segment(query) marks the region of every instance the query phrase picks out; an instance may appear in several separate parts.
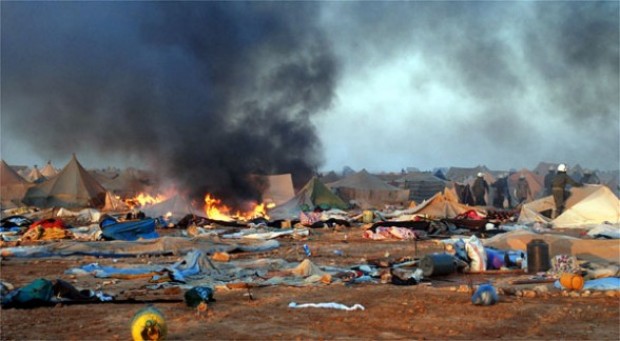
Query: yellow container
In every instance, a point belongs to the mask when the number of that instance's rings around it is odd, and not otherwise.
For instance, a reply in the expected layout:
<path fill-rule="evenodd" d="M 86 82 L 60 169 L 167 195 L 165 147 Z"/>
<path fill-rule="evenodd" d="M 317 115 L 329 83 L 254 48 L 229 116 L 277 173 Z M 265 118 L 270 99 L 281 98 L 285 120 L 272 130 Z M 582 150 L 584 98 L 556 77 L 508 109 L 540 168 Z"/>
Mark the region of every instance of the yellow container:
<path fill-rule="evenodd" d="M 374 214 L 372 211 L 368 210 L 364 210 L 362 214 L 362 220 L 364 224 L 372 223 L 374 218 Z"/>
<path fill-rule="evenodd" d="M 167 337 L 167 326 L 163 314 L 156 308 L 150 306 L 141 309 L 134 315 L 131 324 L 132 337 L 134 341 L 163 340 Z"/>
<path fill-rule="evenodd" d="M 583 288 L 584 284 L 584 280 L 582 276 L 570 273 L 563 273 L 560 278 L 560 281 L 561 285 L 567 289 L 572 290 L 580 290 Z"/>

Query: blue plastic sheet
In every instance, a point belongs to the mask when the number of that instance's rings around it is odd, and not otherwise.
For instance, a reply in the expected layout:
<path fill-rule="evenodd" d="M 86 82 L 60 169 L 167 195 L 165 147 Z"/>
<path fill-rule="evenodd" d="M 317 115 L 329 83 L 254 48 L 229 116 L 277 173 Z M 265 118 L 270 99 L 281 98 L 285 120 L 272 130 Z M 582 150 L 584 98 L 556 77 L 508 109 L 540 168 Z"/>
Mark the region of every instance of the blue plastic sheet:
<path fill-rule="evenodd" d="M 134 241 L 140 239 L 152 239 L 160 237 L 155 230 L 156 224 L 156 219 L 143 219 L 145 220 L 131 221 L 102 225 L 102 238 L 109 240 L 117 240 Z"/>

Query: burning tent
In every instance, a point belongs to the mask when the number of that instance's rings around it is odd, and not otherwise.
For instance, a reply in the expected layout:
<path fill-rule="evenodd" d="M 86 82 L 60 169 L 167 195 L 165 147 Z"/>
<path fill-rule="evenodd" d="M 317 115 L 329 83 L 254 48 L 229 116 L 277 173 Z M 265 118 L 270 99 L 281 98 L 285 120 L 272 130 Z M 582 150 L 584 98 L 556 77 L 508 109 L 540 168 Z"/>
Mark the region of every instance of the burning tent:
<path fill-rule="evenodd" d="M 78 161 L 74 154 L 71 159 L 60 173 L 42 183 L 30 188 L 24 197 L 23 202 L 30 205 L 41 207 L 65 207 L 69 208 L 74 207 L 100 207 L 104 205 L 106 191 L 103 186 L 88 173 Z"/>
<path fill-rule="evenodd" d="M 204 212 L 194 209 L 190 201 L 184 198 L 179 195 L 174 195 L 168 199 L 145 207 L 142 209 L 147 216 L 154 217 L 173 217 L 179 219 L 189 214 L 196 215 L 204 215 Z"/>
<path fill-rule="evenodd" d="M 122 200 L 118 197 L 111 193 L 112 192 L 107 191 L 105 197 L 105 203 L 103 209 L 102 207 L 102 211 L 107 212 L 124 212 L 130 210 L 130 207 Z"/>

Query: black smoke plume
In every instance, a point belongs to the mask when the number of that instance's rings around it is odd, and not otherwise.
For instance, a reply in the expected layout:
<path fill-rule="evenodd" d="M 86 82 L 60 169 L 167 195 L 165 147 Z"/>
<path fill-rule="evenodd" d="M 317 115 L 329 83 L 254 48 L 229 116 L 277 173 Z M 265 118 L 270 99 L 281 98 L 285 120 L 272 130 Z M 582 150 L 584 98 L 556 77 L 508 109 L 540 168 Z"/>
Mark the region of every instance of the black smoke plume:
<path fill-rule="evenodd" d="M 329 107 L 333 100 L 338 66 L 323 32 L 316 25 L 317 5 L 302 3 L 252 2 L 58 2 L 48 3 L 2 2 L 2 76 L 3 122 L 19 128 L 35 148 L 53 155 L 67 156 L 72 151 L 138 157 L 149 162 L 166 176 L 175 179 L 184 191 L 197 198 L 208 192 L 227 200 L 257 199 L 259 190 L 249 175 L 291 172 L 298 182 L 308 179 L 321 162 L 321 146 L 310 119 Z"/>

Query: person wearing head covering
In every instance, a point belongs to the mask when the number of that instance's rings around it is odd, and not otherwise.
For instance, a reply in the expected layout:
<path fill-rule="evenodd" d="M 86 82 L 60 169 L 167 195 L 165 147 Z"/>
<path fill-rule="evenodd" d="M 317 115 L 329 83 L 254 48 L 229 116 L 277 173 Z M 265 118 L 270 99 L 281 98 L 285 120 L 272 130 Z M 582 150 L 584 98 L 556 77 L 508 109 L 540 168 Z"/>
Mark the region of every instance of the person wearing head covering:
<path fill-rule="evenodd" d="M 598 176 L 595 173 L 588 169 L 587 169 L 585 170 L 584 171 L 584 175 L 581 180 L 581 183 L 586 184 L 600 184 L 600 180 Z"/>
<path fill-rule="evenodd" d="M 577 187 L 583 186 L 582 184 L 572 179 L 567 173 L 567 168 L 565 164 L 560 164 L 557 169 L 557 173 L 552 181 L 552 192 L 554 199 L 556 208 L 553 218 L 557 217 L 563 212 L 566 199 L 568 198 L 569 193 L 566 189 L 566 185 L 571 185 Z"/>
<path fill-rule="evenodd" d="M 504 208 L 504 202 L 507 197 L 509 202 L 508 206 L 510 207 L 510 199 L 506 174 L 501 174 L 499 177 L 491 186 L 495 188 L 495 196 L 493 200 L 493 206 L 497 208 Z"/>
<path fill-rule="evenodd" d="M 544 180 L 544 196 L 547 196 L 552 195 L 552 181 L 555 176 L 555 167 L 551 166 L 550 166 L 547 174 L 545 175 Z"/>
<path fill-rule="evenodd" d="M 529 199 L 531 198 L 531 192 L 528 181 L 527 180 L 523 174 L 521 174 L 516 185 L 515 194 L 516 200 L 517 198 L 517 203 L 520 204 L 525 202 Z"/>
<path fill-rule="evenodd" d="M 486 206 L 485 194 L 489 191 L 488 183 L 484 180 L 483 175 L 480 171 L 476 178 L 472 187 L 472 193 L 474 197 L 474 204 L 478 206 Z"/>

